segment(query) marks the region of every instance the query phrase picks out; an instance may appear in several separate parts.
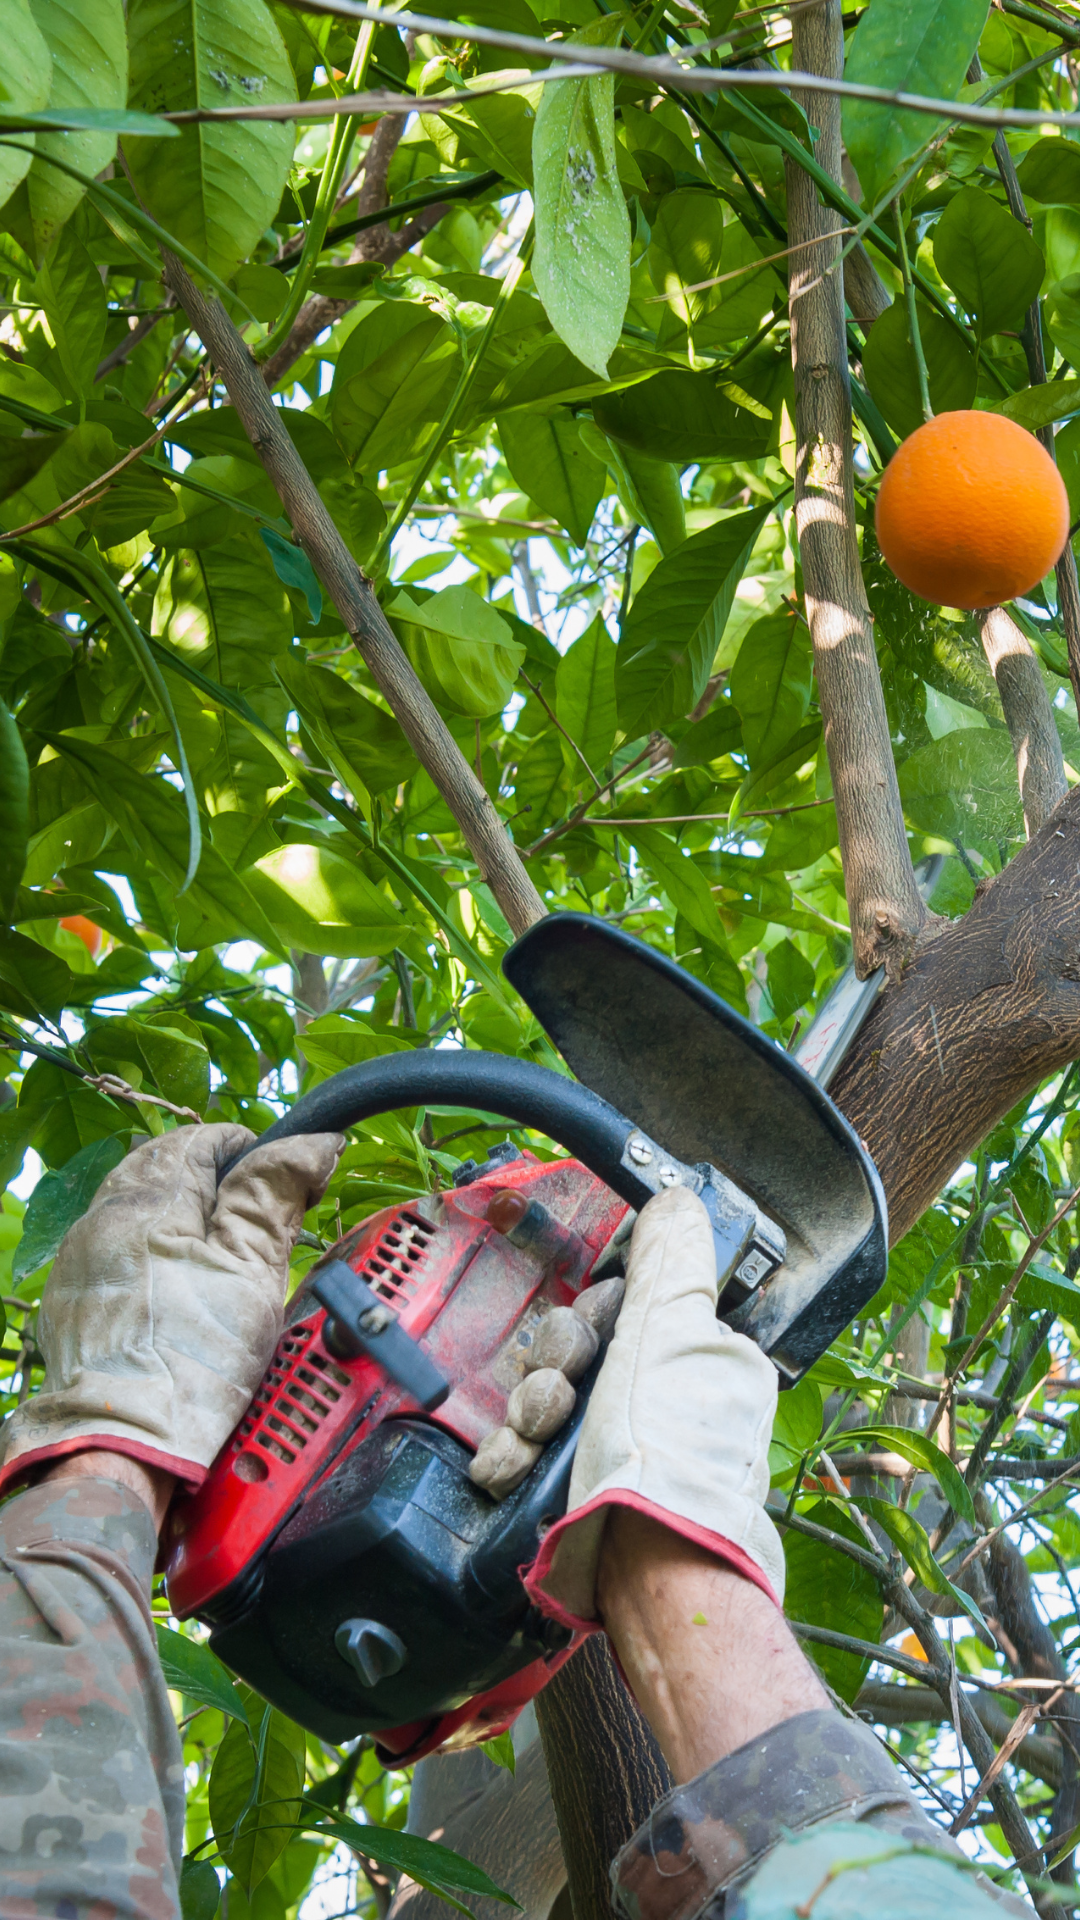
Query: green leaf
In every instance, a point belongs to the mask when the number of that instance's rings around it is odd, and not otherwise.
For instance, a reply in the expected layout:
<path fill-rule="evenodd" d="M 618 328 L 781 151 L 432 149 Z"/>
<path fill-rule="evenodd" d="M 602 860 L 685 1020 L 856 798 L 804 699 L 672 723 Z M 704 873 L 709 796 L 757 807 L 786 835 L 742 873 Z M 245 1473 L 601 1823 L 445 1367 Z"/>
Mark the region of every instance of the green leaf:
<path fill-rule="evenodd" d="M 214 1834 L 226 1864 L 248 1893 L 261 1882 L 290 1839 L 300 1816 L 306 1753 L 306 1737 L 303 1729 L 244 1689 L 250 1727 L 232 1720 L 215 1758 L 209 1779 L 208 1802 Z"/>
<path fill-rule="evenodd" d="M 155 218 L 222 279 L 228 280 L 274 219 L 286 182 L 294 145 L 294 131 L 288 123 L 225 122 L 183 127 L 179 142 L 125 139 L 125 153 L 137 193 Z M 285 45 L 270 9 L 258 0 L 129 0 L 130 105 L 151 113 L 184 108 L 292 102 L 297 96 Z"/>
<path fill-rule="evenodd" d="M 438 704 L 464 716 L 482 718 L 503 711 L 525 656 L 525 648 L 513 637 L 512 630 L 492 606 L 465 586 L 450 586 L 418 603 L 402 590 L 387 609 L 391 622 L 418 675 Z"/>
<path fill-rule="evenodd" d="M 244 1701 L 227 1670 L 208 1645 L 156 1623 L 158 1654 L 167 1687 L 201 1704 L 215 1709 L 249 1727 L 250 1723 Z"/>
<path fill-rule="evenodd" d="M 490 1740 L 482 1743 L 482 1750 L 494 1765 L 508 1771 L 513 1778 L 516 1772 L 516 1759 L 511 1732 L 507 1731 Z"/>
<path fill-rule="evenodd" d="M 1080 411 L 1080 379 L 1064 379 L 1023 389 L 994 403 L 991 410 L 1002 414 L 1034 433 L 1045 427 Z"/>
<path fill-rule="evenodd" d="M 409 1043 L 402 1037 L 372 1030 L 366 1022 L 355 1016 L 342 1013 L 329 1013 L 309 1022 L 303 1030 L 303 1054 L 311 1063 L 328 1073 L 333 1073 L 387 1053 L 408 1050 Z"/>
<path fill-rule="evenodd" d="M 979 188 L 967 187 L 954 197 L 935 228 L 933 246 L 935 267 L 970 315 L 977 316 L 981 337 L 1020 327 L 1026 311 L 1041 288 L 1045 270 L 1044 255 L 1020 220 Z"/>
<path fill-rule="evenodd" d="M 556 716 L 594 773 L 604 766 L 610 753 L 616 733 L 615 678 L 616 648 L 599 614 L 586 631 L 568 648 L 556 671 Z M 579 784 L 584 771 L 580 761 L 564 741 L 563 752 L 571 785 Z"/>
<path fill-rule="evenodd" d="M 16 895 L 26 865 L 29 834 L 29 770 L 20 730 L 8 709 L 0 700 L 0 916 L 9 921 L 14 917 Z"/>
<path fill-rule="evenodd" d="M 438 312 L 416 302 L 384 301 L 352 328 L 338 358 L 330 400 L 330 419 L 335 437 L 349 459 L 369 475 L 421 454 L 435 432 L 445 403 L 460 368 L 460 348 L 452 331 Z"/>
<path fill-rule="evenodd" d="M 1080 359 L 1080 274 L 1074 274 L 1050 286 L 1042 307 L 1044 325 L 1063 356 L 1073 365 Z"/>
<path fill-rule="evenodd" d="M 775 1018 L 783 1023 L 813 999 L 815 984 L 815 972 L 813 967 L 789 938 L 780 941 L 767 952 L 767 990 Z"/>
<path fill-rule="evenodd" d="M 276 673 L 299 714 L 344 782 L 358 796 L 364 789 L 375 795 L 412 777 L 417 770 L 417 762 L 395 718 L 339 676 L 322 667 L 303 663 L 292 653 L 276 663 Z"/>
<path fill-rule="evenodd" d="M 15 1283 L 35 1272 L 54 1258 L 66 1233 L 86 1211 L 104 1178 L 124 1157 L 124 1148 L 116 1138 L 103 1138 L 83 1147 L 63 1166 L 46 1172 L 39 1180 L 31 1195 L 23 1221 L 23 1234 L 12 1259 L 12 1278 Z"/>
<path fill-rule="evenodd" d="M 787 607 L 753 624 L 744 638 L 730 678 L 731 697 L 741 716 L 743 740 L 752 769 L 769 763 L 798 730 L 808 713 L 811 691 L 813 660 L 807 627 L 794 611 Z"/>
<path fill-rule="evenodd" d="M 882 314 L 869 331 L 863 353 L 864 376 L 872 396 L 891 426 L 902 436 L 913 433 L 923 422 L 917 372 L 905 303 L 898 299 Z M 919 331 L 927 367 L 931 403 L 935 413 L 970 407 L 974 401 L 977 377 L 977 362 L 955 330 L 939 315 L 920 304 L 918 308 Z"/>
<path fill-rule="evenodd" d="M 106 292 L 95 263 L 68 227 L 61 231 L 45 259 L 38 275 L 37 284 L 65 374 L 76 397 L 89 395 L 102 354 L 107 318 Z"/>
<path fill-rule="evenodd" d="M 4 13 L 4 57 L 0 86 L 0 107 L 21 112 L 38 112 L 46 106 L 52 81 L 52 61 L 49 48 L 27 0 L 9 0 Z M 32 137 L 22 147 L 0 146 L 0 207 L 6 203 L 33 163 L 34 153 Z"/>
<path fill-rule="evenodd" d="M 648 729 L 659 728 L 689 713 L 703 694 L 730 612 L 738 584 L 773 502 L 721 520 L 690 539 L 656 567 L 634 599 L 619 642 L 616 661 L 616 692 L 620 726 L 631 739 Z"/>
<path fill-rule="evenodd" d="M 33 259 L 40 261 L 85 193 L 81 184 L 40 158 L 46 154 L 59 154 L 92 177 L 101 172 L 115 156 L 117 126 L 100 124 L 120 111 L 120 118 L 126 120 L 128 61 L 123 0 L 31 0 L 31 10 L 52 57 L 52 83 L 48 101 L 48 112 L 63 115 L 68 132 L 38 132 L 35 141 L 36 157 L 7 209 L 7 222 Z M 83 119 L 82 131 L 75 131 L 72 122 Z"/>
<path fill-rule="evenodd" d="M 790 1529 L 783 1538 L 787 1573 L 784 1607 L 789 1619 L 831 1629 L 874 1643 L 879 1641 L 884 1618 L 880 1589 L 872 1571 L 833 1546 Z M 849 1702 L 855 1698 L 871 1663 L 860 1655 L 807 1642 L 806 1649 L 836 1692 Z M 835 1503 L 822 1500 L 805 1511 L 805 1518 L 865 1548 L 865 1541 L 853 1518 Z"/>
<path fill-rule="evenodd" d="M 671 370 L 619 391 L 597 397 L 593 409 L 595 421 L 612 439 L 652 457 L 682 465 L 711 458 L 756 459 L 765 454 L 773 424 L 730 396 L 714 373 Z"/>
<path fill-rule="evenodd" d="M 34 941 L 8 929 L 0 928 L 0 1004 L 27 1017 L 43 1014 L 54 1020 L 68 1001 L 72 977 L 65 962 Z"/>
<path fill-rule="evenodd" d="M 290 542 L 272 528 L 264 527 L 260 529 L 260 537 L 268 552 L 277 576 L 287 587 L 291 587 L 304 595 L 312 624 L 317 624 L 321 618 L 323 602 L 322 589 L 312 564 L 303 548 Z"/>
<path fill-rule="evenodd" d="M 749 813 L 778 785 L 814 758 L 821 740 L 822 724 L 820 719 L 811 719 L 795 735 L 749 773 L 738 790 L 730 808 L 729 823 L 733 827 L 738 818 Z"/>
<path fill-rule="evenodd" d="M 128 767 L 110 751 L 69 735 L 49 736 L 49 743 L 78 766 L 88 786 L 120 827 L 124 837 L 178 893 L 184 879 L 187 848 L 187 823 L 181 796 L 162 779 L 147 777 Z M 198 874 L 177 904 L 183 916 L 178 943 L 188 951 L 238 936 L 251 937 L 271 953 L 283 952 L 278 936 L 246 886 L 217 851 L 204 838 Z"/>
<path fill-rule="evenodd" d="M 1018 167 L 1018 178 L 1024 197 L 1047 205 L 1080 206 L 1080 145 L 1070 138 L 1041 137 L 1029 148 Z"/>
<path fill-rule="evenodd" d="M 714 194 L 683 187 L 662 196 L 651 225 L 651 236 L 646 258 L 649 275 L 657 293 L 666 296 L 669 310 L 689 327 L 704 310 L 717 290 L 711 289 L 687 294 L 687 287 L 694 287 L 718 274 L 725 232 L 722 202 Z"/>
<path fill-rule="evenodd" d="M 589 79 L 558 81 L 544 87 L 532 132 L 536 244 L 532 267 L 534 282 L 552 326 L 574 355 L 603 379 L 608 378 L 608 363 L 618 342 L 630 292 L 630 223 L 616 165 L 613 74 Z M 582 32 L 568 36 L 563 45 L 608 46 L 620 35 L 622 15 L 596 21 Z"/>
<path fill-rule="evenodd" d="M 963 1590 L 953 1585 L 933 1555 L 928 1535 L 920 1523 L 912 1514 L 890 1502 L 875 1497 L 868 1497 L 862 1502 L 903 1555 L 908 1565 L 928 1590 L 953 1600 L 960 1605 L 979 1626 L 985 1629 L 986 1623 L 976 1602 Z"/>
<path fill-rule="evenodd" d="M 141 1055 L 155 1089 L 175 1105 L 192 1109 L 199 1113 L 205 1111 L 210 1095 L 210 1075 L 209 1056 L 198 1027 L 182 1012 L 170 1009 L 134 1023 Z"/>
<path fill-rule="evenodd" d="M 357 861 L 323 843 L 288 844 L 263 857 L 243 875 L 247 890 L 275 928 L 283 945 L 303 951 L 349 958 L 390 952 L 403 941 L 408 926 L 395 904 L 368 879 Z"/>
<path fill-rule="evenodd" d="M 544 415 L 524 411 L 500 416 L 496 423 L 506 462 L 514 481 L 541 509 L 564 527 L 578 546 L 584 546 L 605 487 L 606 475 L 604 464 L 585 448 L 576 421 L 566 412 Z"/>
<path fill-rule="evenodd" d="M 458 1892 L 496 1900 L 511 1906 L 519 1905 L 512 1896 L 497 1886 L 482 1869 L 450 1849 L 418 1835 L 340 1817 L 323 1824 L 305 1826 L 306 1831 L 323 1833 L 366 1855 L 388 1870 L 405 1874 L 420 1885 L 446 1897 Z M 465 1912 L 471 1911 L 451 1898 L 451 1903 Z"/>
<path fill-rule="evenodd" d="M 683 544 L 686 538 L 685 505 L 678 468 L 671 462 L 654 459 L 625 444 L 607 439 L 608 459 L 614 476 L 620 500 L 632 522 L 646 527 L 653 535 L 662 554 L 666 556 Z"/>
<path fill-rule="evenodd" d="M 628 838 L 675 908 L 702 938 L 712 945 L 725 948 L 723 932 L 708 881 L 692 860 L 661 827 L 649 828 L 633 825 L 625 829 Z"/>
<path fill-rule="evenodd" d="M 846 79 L 901 92 L 954 100 L 963 84 L 987 15 L 987 0 L 875 0 L 858 22 L 845 62 Z M 843 138 L 861 184 L 864 206 L 874 206 L 900 169 L 940 131 L 942 124 L 921 113 L 848 97 L 843 104 Z"/>
<path fill-rule="evenodd" d="M 179 1884 L 181 1920 L 215 1920 L 221 1899 L 221 1888 L 216 1870 L 210 1861 L 186 1858 L 183 1863 Z"/>
<path fill-rule="evenodd" d="M 974 1525 L 975 1515 L 971 1495 L 957 1467 L 937 1445 L 919 1430 L 875 1424 L 853 1429 L 847 1437 L 861 1445 L 879 1445 L 898 1454 L 935 1478 L 955 1511 L 961 1518 Z"/>
<path fill-rule="evenodd" d="M 998 728 L 959 729 L 915 751 L 897 770 L 901 796 L 908 819 L 925 833 L 942 834 L 955 842 L 1010 840 L 1021 836 L 1023 828 L 1014 757 L 1008 733 Z"/>

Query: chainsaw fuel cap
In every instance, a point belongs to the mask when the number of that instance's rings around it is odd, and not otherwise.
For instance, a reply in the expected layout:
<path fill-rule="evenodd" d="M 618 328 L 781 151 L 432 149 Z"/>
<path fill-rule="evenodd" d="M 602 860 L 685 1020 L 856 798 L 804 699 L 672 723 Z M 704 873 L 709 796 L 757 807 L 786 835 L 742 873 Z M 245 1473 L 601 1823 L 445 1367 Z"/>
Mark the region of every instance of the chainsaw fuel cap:
<path fill-rule="evenodd" d="M 407 1661 L 407 1649 L 402 1639 L 389 1628 L 374 1620 L 356 1618 L 343 1621 L 334 1635 L 335 1648 L 344 1661 L 353 1668 L 365 1687 L 372 1688 L 381 1680 L 395 1676 Z"/>

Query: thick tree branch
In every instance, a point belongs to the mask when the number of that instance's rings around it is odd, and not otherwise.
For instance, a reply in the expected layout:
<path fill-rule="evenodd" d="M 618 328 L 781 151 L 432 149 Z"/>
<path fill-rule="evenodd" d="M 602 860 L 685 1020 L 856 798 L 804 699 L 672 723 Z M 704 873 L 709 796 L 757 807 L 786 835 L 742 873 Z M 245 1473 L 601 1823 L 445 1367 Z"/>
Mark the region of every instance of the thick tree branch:
<path fill-rule="evenodd" d="M 165 276 L 222 377 L 242 425 L 282 500 L 297 534 L 338 613 L 417 756 L 451 809 L 476 862 L 515 934 L 522 932 L 546 911 L 491 800 L 468 765 L 389 627 L 372 587 L 353 560 L 295 448 L 256 365 L 218 299 L 202 295 L 176 258 L 167 255 Z"/>
<path fill-rule="evenodd" d="M 605 1636 L 589 1637 L 537 1698 L 537 1709 L 552 1796 L 555 1806 L 575 1920 L 611 1920 L 610 1861 L 643 1822 L 654 1804 L 673 1784 L 667 1765 L 628 1688 L 617 1674 Z"/>
<path fill-rule="evenodd" d="M 1080 788 L 1068 795 L 1034 839 L 990 882 L 981 884 L 968 914 L 923 945 L 900 984 L 885 990 L 830 1091 L 866 1142 L 878 1166 L 888 1199 L 891 1238 L 900 1239 L 934 1198 L 949 1176 L 1016 1102 L 1052 1073 L 1080 1056 Z"/>
<path fill-rule="evenodd" d="M 794 249 L 789 283 L 797 442 L 796 518 L 820 702 L 835 799 L 856 966 L 862 978 L 884 961 L 897 971 L 910 954 L 926 917 L 911 864 L 856 537 L 851 462 L 851 407 L 838 238 L 807 250 L 805 243 L 836 231 L 838 216 L 820 203 L 816 187 L 802 167 L 787 163 L 789 243 Z M 837 79 L 843 70 L 842 0 L 826 0 L 793 18 L 793 64 Z M 806 113 L 818 133 L 814 157 L 838 183 L 841 176 L 840 101 L 824 94 L 807 96 Z"/>
<path fill-rule="evenodd" d="M 982 644 L 995 679 L 1014 749 L 1027 834 L 1030 840 L 1068 792 L 1059 737 L 1043 677 L 1030 644 L 1003 607 L 994 607 L 984 613 L 981 623 Z"/>

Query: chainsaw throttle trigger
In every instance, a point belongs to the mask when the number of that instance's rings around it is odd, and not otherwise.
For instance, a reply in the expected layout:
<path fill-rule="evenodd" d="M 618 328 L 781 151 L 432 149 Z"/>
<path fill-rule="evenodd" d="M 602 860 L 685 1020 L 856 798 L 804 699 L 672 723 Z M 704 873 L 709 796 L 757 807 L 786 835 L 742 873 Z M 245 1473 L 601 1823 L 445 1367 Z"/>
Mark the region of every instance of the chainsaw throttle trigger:
<path fill-rule="evenodd" d="M 330 1316 L 323 1340 L 340 1358 L 354 1357 L 362 1351 L 383 1368 L 425 1411 L 433 1411 L 449 1397 L 450 1385 L 417 1342 L 403 1330 L 392 1310 L 346 1262 L 336 1259 L 321 1267 L 312 1279 L 310 1292 Z"/>

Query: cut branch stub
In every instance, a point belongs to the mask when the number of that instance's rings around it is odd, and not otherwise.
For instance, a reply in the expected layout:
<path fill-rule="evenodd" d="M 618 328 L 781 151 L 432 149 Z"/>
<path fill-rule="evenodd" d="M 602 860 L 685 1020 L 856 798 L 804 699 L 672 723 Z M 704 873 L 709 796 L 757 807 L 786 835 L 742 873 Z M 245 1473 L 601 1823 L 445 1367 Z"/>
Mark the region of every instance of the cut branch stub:
<path fill-rule="evenodd" d="M 224 382 L 240 422 L 285 505 L 289 518 L 325 589 L 420 762 L 449 807 L 481 872 L 515 935 L 521 934 L 547 912 L 490 798 L 473 773 L 391 631 L 371 585 L 352 558 L 276 410 L 261 373 L 218 299 L 202 295 L 179 261 L 167 254 L 165 278 L 194 326 Z"/>
<path fill-rule="evenodd" d="M 852 479 L 851 412 L 839 239 L 810 247 L 804 244 L 836 230 L 840 218 L 820 203 L 815 184 L 800 166 L 787 162 L 789 243 L 793 249 L 789 284 L 797 443 L 796 518 L 819 696 L 833 786 L 857 972 L 863 978 L 884 961 L 894 975 L 910 955 L 926 916 L 913 875 L 856 538 Z M 826 1 L 793 17 L 793 61 L 803 69 L 839 78 L 843 59 L 841 0 Z M 809 120 L 820 130 L 814 153 L 819 164 L 840 181 L 840 108 L 836 96 L 809 95 L 806 104 Z"/>

